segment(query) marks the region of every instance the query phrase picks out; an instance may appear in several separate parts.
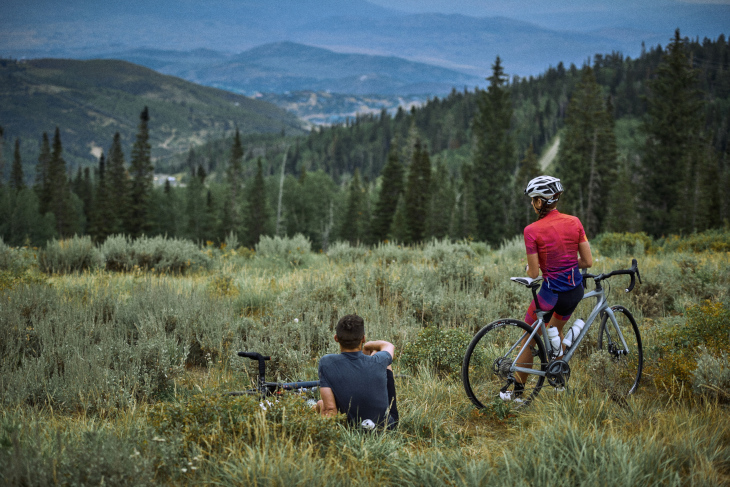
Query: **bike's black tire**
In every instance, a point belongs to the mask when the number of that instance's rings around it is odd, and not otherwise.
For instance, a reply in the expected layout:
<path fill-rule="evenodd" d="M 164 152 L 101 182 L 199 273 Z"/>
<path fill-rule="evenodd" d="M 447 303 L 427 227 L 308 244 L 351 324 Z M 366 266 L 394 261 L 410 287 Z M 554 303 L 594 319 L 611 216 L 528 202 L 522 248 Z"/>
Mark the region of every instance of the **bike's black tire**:
<path fill-rule="evenodd" d="M 475 406 L 481 409 L 500 397 L 500 392 L 507 384 L 512 374 L 507 373 L 507 368 L 517 358 L 520 346 L 510 351 L 510 346 L 532 332 L 532 328 L 524 322 L 513 319 L 500 319 L 485 326 L 475 335 L 468 347 L 463 361 L 461 375 L 466 394 Z M 528 373 L 521 403 L 514 402 L 515 406 L 526 406 L 539 392 L 546 377 Z M 540 335 L 536 335 L 534 339 L 537 354 L 531 354 L 533 368 L 545 371 L 547 367 L 545 347 Z"/>
<path fill-rule="evenodd" d="M 604 388 L 625 395 L 633 394 L 637 389 L 641 378 L 643 367 L 643 351 L 641 337 L 636 321 L 630 312 L 622 306 L 612 306 L 611 309 L 628 347 L 628 351 L 626 351 L 607 313 L 604 313 L 600 325 L 597 344 L 599 349 L 609 352 L 610 358 L 605 364 L 599 365 L 601 369 L 594 380 L 602 384 Z"/>

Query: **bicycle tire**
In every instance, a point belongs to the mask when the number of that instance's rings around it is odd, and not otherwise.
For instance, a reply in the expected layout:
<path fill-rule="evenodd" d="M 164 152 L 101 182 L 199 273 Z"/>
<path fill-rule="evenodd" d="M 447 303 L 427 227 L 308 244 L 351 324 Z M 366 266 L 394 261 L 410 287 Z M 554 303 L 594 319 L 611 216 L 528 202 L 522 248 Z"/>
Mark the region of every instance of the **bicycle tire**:
<path fill-rule="evenodd" d="M 628 395 L 634 393 L 638 387 L 643 369 L 643 351 L 641 339 L 637 324 L 632 314 L 622 306 L 612 306 L 611 308 L 629 350 L 626 350 L 607 313 L 604 313 L 598 333 L 598 349 L 606 351 L 610 354 L 610 360 L 598 366 L 602 369 L 596 375 L 596 380 L 602 383 L 604 389 L 617 392 L 623 395 Z"/>
<path fill-rule="evenodd" d="M 532 328 L 524 322 L 513 319 L 500 319 L 485 326 L 474 336 L 467 349 L 462 366 L 462 380 L 467 396 L 476 407 L 481 409 L 500 397 L 500 391 L 506 387 L 513 378 L 513 374 L 507 371 L 516 358 L 522 345 L 509 349 L 516 343 L 532 332 Z M 515 402 L 516 407 L 526 405 L 539 393 L 546 377 L 527 373 L 522 403 Z M 532 367 L 545 371 L 547 367 L 546 354 L 544 344 L 540 336 L 536 335 L 534 339 L 536 346 L 532 354 Z"/>

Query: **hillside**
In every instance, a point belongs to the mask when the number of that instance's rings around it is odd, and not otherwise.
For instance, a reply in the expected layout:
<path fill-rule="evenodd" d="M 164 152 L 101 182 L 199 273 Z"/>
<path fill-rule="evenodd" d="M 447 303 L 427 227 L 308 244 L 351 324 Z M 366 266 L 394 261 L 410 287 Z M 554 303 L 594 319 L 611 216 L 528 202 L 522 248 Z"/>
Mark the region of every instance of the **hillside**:
<path fill-rule="evenodd" d="M 24 164 L 35 162 L 39 140 L 43 132 L 51 133 L 58 125 L 61 130 L 65 158 L 71 165 L 91 163 L 110 143 L 115 132 L 119 131 L 126 146 L 131 145 L 137 127 L 139 114 L 144 106 L 149 107 L 153 159 L 164 158 L 210 139 L 222 137 L 238 126 L 243 134 L 281 132 L 303 134 L 299 121 L 292 115 L 269 103 L 213 88 L 200 86 L 123 61 L 103 60 L 82 61 L 51 59 L 40 59 L 18 63 L 5 60 L 0 65 L 0 124 L 5 128 L 5 141 L 21 139 Z"/>
<path fill-rule="evenodd" d="M 236 55 L 210 50 L 176 51 L 141 49 L 103 54 L 99 57 L 121 59 L 154 69 L 162 73 L 177 76 L 202 85 L 217 87 L 231 91 L 250 95 L 257 92 L 281 94 L 303 90 L 362 95 L 370 94 L 391 95 L 441 95 L 449 93 L 454 86 L 458 89 L 484 84 L 483 78 L 459 71 L 411 61 L 398 57 L 339 53 L 326 49 L 289 42 L 279 42 L 259 46 Z"/>

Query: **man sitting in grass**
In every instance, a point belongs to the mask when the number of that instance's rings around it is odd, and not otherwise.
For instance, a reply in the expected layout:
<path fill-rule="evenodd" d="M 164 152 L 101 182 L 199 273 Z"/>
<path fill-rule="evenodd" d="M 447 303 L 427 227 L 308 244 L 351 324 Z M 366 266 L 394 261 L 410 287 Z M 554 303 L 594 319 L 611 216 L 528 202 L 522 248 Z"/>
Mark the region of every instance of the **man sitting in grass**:
<path fill-rule="evenodd" d="M 356 315 L 348 315 L 341 318 L 337 324 L 334 339 L 340 345 L 340 354 L 327 354 L 320 359 L 318 372 L 319 376 L 321 400 L 316 404 L 316 410 L 324 416 L 332 416 L 338 411 L 345 413 L 351 423 L 369 429 L 380 427 L 395 428 L 399 419 L 396 402 L 394 378 L 391 366 L 395 348 L 393 344 L 386 341 L 365 341 L 364 319 Z"/>

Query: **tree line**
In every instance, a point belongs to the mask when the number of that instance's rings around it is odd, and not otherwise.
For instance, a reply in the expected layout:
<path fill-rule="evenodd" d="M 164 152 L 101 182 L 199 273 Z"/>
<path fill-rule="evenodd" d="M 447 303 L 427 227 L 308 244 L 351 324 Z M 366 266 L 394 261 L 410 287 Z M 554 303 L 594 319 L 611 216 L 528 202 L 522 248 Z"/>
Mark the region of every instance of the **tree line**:
<path fill-rule="evenodd" d="M 435 98 L 420 108 L 360 116 L 344 124 L 313 131 L 308 136 L 268 138 L 264 150 L 253 142 L 246 148 L 237 129 L 229 140 L 190 150 L 181 165 L 187 174 L 183 188 L 169 182 L 154 187 L 149 141 L 149 112 L 143 109 L 128 166 L 118 132 L 95 168 L 79 168 L 72 178 L 63 161 L 59 128 L 51 141 L 43 133 L 33 187 L 26 187 L 17 142 L 8 180 L 0 191 L 0 237 L 13 245 L 42 244 L 47 238 L 89 233 L 98 242 L 113 234 L 164 235 L 220 242 L 233 233 L 243 245 L 253 246 L 262 235 L 304 234 L 320 249 L 337 240 L 368 244 L 389 240 L 413 244 L 430 238 L 477 239 L 494 245 L 519 233 L 535 218 L 522 191 L 527 181 L 545 170 L 538 165 L 538 155 L 559 135 L 559 155 L 549 168 L 567 187 L 560 208 L 581 218 L 590 237 L 605 231 L 644 231 L 652 235 L 695 232 L 726 225 L 730 209 L 721 192 L 730 184 L 728 161 L 728 121 L 730 97 L 730 47 L 722 35 L 715 41 L 686 40 L 677 30 L 666 49 L 652 48 L 634 60 L 615 53 L 597 56 L 581 68 L 559 65 L 536 78 L 508 78 L 499 56 L 494 62 L 486 90 L 454 91 L 443 99 Z"/>

